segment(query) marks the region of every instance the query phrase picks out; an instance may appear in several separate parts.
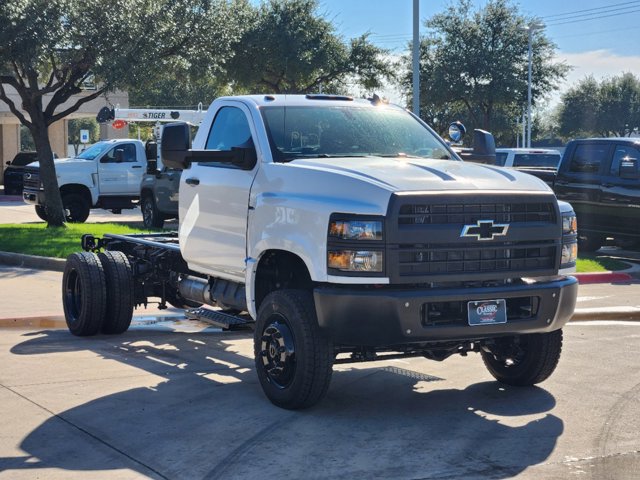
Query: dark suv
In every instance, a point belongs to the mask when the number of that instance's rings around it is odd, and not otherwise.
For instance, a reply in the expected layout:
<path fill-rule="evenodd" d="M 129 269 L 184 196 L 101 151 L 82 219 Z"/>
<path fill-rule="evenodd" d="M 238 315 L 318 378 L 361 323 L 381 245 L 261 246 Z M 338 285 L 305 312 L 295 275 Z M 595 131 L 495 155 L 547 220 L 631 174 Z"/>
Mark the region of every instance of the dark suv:
<path fill-rule="evenodd" d="M 4 189 L 5 195 L 21 195 L 23 188 L 23 173 L 24 167 L 30 163 L 37 161 L 37 153 L 34 151 L 24 151 L 19 153 L 10 161 L 6 162 L 7 167 L 5 168 L 4 175 Z"/>

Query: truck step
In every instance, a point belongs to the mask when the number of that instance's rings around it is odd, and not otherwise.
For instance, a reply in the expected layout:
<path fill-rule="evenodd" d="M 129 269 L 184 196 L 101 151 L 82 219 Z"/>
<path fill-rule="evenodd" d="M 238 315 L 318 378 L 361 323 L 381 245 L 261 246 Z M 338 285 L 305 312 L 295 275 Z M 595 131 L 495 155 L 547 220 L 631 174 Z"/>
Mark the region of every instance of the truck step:
<path fill-rule="evenodd" d="M 224 330 L 236 330 L 252 328 L 253 324 L 255 323 L 251 317 L 247 315 L 235 315 L 202 307 L 185 309 L 186 318 L 198 320 L 211 324 Z"/>

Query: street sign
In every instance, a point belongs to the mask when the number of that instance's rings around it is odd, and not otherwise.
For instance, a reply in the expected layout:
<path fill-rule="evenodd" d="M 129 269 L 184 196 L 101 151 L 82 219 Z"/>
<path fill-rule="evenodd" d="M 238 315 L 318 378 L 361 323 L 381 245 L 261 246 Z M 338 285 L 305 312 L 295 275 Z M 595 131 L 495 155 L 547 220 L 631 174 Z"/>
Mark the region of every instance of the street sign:
<path fill-rule="evenodd" d="M 85 144 L 89 143 L 90 140 L 89 135 L 89 130 L 83 129 L 81 129 L 80 132 L 80 142 L 83 144 Z"/>

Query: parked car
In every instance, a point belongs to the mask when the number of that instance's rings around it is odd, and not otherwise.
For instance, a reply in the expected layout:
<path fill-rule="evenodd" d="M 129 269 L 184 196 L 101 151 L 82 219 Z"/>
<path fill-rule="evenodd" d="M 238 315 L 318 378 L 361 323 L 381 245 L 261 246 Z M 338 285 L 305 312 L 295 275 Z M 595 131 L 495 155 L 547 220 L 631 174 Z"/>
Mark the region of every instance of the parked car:
<path fill-rule="evenodd" d="M 538 149 L 516 148 L 496 148 L 496 165 L 507 167 L 531 167 L 538 168 L 543 167 L 557 169 L 561 159 L 561 155 L 559 151 L 551 149 Z"/>
<path fill-rule="evenodd" d="M 10 161 L 6 162 L 7 166 L 4 171 L 4 189 L 5 195 L 21 195 L 23 188 L 23 177 L 24 167 L 30 163 L 37 161 L 37 153 L 34 151 L 21 151 Z"/>

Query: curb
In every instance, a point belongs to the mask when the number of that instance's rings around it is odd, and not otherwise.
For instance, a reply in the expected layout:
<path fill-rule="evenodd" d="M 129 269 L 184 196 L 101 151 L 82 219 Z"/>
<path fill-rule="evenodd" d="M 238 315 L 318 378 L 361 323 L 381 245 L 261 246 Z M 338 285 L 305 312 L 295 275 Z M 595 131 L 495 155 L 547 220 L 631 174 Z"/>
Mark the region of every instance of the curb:
<path fill-rule="evenodd" d="M 45 270 L 63 272 L 65 267 L 66 260 L 64 259 L 21 254 L 9 252 L 0 252 L 0 264 L 4 265 Z"/>
<path fill-rule="evenodd" d="M 621 283 L 633 281 L 633 278 L 630 274 L 621 272 L 593 272 L 591 273 L 575 273 L 571 275 L 576 277 L 580 284 L 614 283 Z"/>
<path fill-rule="evenodd" d="M 640 321 L 640 308 L 630 307 L 611 307 L 607 308 L 586 308 L 576 309 L 570 321 L 574 322 L 579 321 L 596 321 L 600 320 L 607 321 Z"/>

